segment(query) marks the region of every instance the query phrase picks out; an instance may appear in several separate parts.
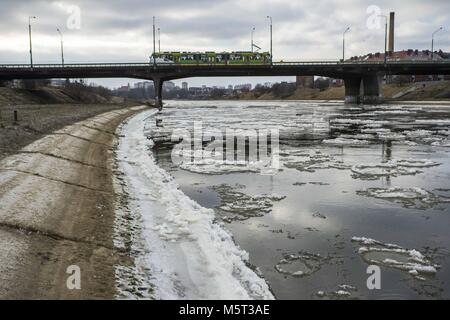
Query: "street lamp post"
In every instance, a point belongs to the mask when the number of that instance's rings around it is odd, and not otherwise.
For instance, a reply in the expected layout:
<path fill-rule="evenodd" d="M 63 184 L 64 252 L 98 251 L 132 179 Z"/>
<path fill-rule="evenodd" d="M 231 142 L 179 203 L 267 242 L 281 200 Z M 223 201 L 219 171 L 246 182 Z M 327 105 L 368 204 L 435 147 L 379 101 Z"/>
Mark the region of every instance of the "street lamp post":
<path fill-rule="evenodd" d="M 254 50 L 254 39 L 253 41 L 254 37 L 255 27 L 252 28 L 251 37 L 251 51 L 253 54 Z"/>
<path fill-rule="evenodd" d="M 270 51 L 271 61 L 271 65 L 273 62 L 273 23 L 271 15 L 266 17 L 270 20 Z"/>
<path fill-rule="evenodd" d="M 36 16 L 29 16 L 29 42 L 30 64 L 31 68 L 33 68 L 33 63 L 32 46 L 32 34 L 31 23 L 31 19 L 36 19 Z"/>
<path fill-rule="evenodd" d="M 442 28 L 444 27 L 440 27 L 439 29 L 432 33 L 432 38 L 431 53 L 431 60 L 433 60 L 434 56 L 434 38 L 435 34 L 436 34 L 444 29 Z"/>
<path fill-rule="evenodd" d="M 58 34 L 59 32 L 60 37 L 61 51 L 61 55 L 62 67 L 64 67 L 64 48 L 63 37 L 62 33 L 58 27 L 57 29 Z"/>
<path fill-rule="evenodd" d="M 156 67 L 156 37 L 155 32 L 156 34 L 155 23 L 155 16 L 153 16 L 153 66 Z"/>
<path fill-rule="evenodd" d="M 343 57 L 342 62 L 345 62 L 345 37 L 346 33 L 350 31 L 350 27 L 349 27 L 344 31 L 343 36 Z"/>
<path fill-rule="evenodd" d="M 158 52 L 160 55 L 161 51 L 161 41 L 160 32 L 160 28 L 156 29 L 158 30 Z"/>
<path fill-rule="evenodd" d="M 385 15 L 379 15 L 379 17 L 381 17 L 385 19 L 385 47 L 384 60 L 384 64 L 387 64 L 387 43 L 388 27 L 388 17 Z"/>

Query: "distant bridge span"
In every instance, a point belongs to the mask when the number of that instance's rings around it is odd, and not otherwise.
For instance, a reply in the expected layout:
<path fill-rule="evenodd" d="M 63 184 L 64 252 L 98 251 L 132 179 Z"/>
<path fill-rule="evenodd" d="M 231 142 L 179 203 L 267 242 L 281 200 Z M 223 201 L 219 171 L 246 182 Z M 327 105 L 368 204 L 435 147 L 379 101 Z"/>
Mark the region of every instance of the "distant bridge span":
<path fill-rule="evenodd" d="M 162 87 L 163 81 L 193 77 L 288 76 L 319 76 L 343 79 L 345 83 L 346 103 L 378 103 L 382 100 L 381 91 L 381 76 L 388 75 L 450 75 L 450 61 L 388 61 L 385 65 L 384 61 L 376 62 L 359 62 L 317 61 L 315 62 L 275 62 L 271 65 L 218 65 L 214 64 L 206 65 L 159 64 L 155 66 L 149 63 L 100 63 L 78 64 L 37 64 L 32 66 L 24 64 L 0 65 L 0 80 L 30 79 L 71 78 L 131 78 L 153 80 L 155 84 L 155 94 L 158 107 L 162 107 Z"/>

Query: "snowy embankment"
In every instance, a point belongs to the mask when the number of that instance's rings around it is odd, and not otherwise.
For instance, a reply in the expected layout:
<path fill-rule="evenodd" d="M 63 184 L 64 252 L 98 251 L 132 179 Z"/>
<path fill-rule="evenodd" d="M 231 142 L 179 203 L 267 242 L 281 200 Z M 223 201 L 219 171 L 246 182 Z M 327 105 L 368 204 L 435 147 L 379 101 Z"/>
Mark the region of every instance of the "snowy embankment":
<path fill-rule="evenodd" d="M 144 134 L 145 130 L 154 123 L 155 111 L 146 111 L 132 118 L 122 127 L 121 138 L 117 153 L 119 169 L 124 175 L 124 184 L 129 197 L 128 208 L 139 221 L 145 248 L 144 256 L 136 259 L 137 267 L 150 270 L 150 282 L 153 288 L 152 298 L 159 299 L 274 299 L 266 282 L 247 266 L 248 254 L 235 244 L 231 234 L 220 225 L 214 222 L 214 211 L 200 206 L 185 195 L 171 176 L 167 172 L 156 165 L 151 150 L 152 143 Z"/>

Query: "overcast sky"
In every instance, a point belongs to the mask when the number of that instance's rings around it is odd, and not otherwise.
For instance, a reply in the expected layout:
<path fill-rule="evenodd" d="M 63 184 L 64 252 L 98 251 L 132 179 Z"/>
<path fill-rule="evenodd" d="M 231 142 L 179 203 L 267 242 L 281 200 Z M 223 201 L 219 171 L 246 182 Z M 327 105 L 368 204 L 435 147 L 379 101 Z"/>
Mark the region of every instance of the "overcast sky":
<path fill-rule="evenodd" d="M 163 1 L 145 0 L 71 0 L 66 1 L 38 0 L 0 0 L 0 63 L 29 63 L 28 16 L 36 16 L 37 20 L 32 20 L 34 62 L 39 63 L 60 63 L 60 42 L 56 28 L 59 27 L 64 35 L 66 62 L 145 62 L 152 51 L 152 16 L 157 16 L 157 24 L 161 29 L 161 51 L 227 51 L 250 50 L 251 30 L 255 27 L 254 42 L 265 50 L 269 51 L 269 15 L 273 17 L 273 33 L 274 59 L 295 60 L 339 59 L 342 55 L 342 33 L 349 25 L 352 29 L 347 35 L 347 55 L 360 55 L 384 50 L 384 21 L 377 14 L 388 15 L 390 11 L 396 11 L 396 49 L 429 49 L 431 45 L 431 33 L 442 26 L 446 29 L 436 35 L 436 47 L 450 52 L 450 1 L 446 0 L 368 0 L 223 0 L 219 1 L 205 0 L 167 0 Z M 190 85 L 219 85 L 279 81 L 283 78 L 201 78 L 188 80 Z M 127 83 L 127 79 L 93 80 L 98 83 L 114 86 Z"/>

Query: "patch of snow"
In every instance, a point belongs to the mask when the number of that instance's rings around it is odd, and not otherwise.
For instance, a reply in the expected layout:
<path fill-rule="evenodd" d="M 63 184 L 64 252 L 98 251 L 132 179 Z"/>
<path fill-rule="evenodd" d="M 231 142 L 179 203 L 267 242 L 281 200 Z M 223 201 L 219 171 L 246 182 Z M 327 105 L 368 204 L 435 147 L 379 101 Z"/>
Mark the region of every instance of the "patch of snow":
<path fill-rule="evenodd" d="M 366 140 L 351 139 L 341 138 L 340 137 L 333 139 L 329 139 L 323 140 L 323 143 L 328 145 L 345 146 L 363 146 L 368 145 L 371 143 L 370 142 Z"/>
<path fill-rule="evenodd" d="M 145 111 L 133 117 L 122 127 L 121 138 L 117 153 L 120 170 L 125 174 L 124 183 L 130 196 L 129 209 L 139 215 L 142 227 L 142 235 L 147 249 L 144 258 L 136 261 L 138 267 L 151 269 L 151 280 L 154 285 L 154 298 L 159 299 L 270 299 L 274 298 L 265 280 L 258 276 L 248 265 L 249 257 L 247 253 L 236 245 L 231 234 L 220 225 L 214 222 L 215 218 L 213 210 L 202 207 L 185 195 L 171 176 L 164 170 L 157 166 L 149 149 L 152 142 L 145 138 L 146 123 L 152 125 L 154 111 Z M 151 195 L 151 199 L 141 198 L 142 193 Z"/>

